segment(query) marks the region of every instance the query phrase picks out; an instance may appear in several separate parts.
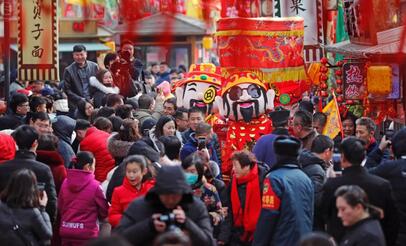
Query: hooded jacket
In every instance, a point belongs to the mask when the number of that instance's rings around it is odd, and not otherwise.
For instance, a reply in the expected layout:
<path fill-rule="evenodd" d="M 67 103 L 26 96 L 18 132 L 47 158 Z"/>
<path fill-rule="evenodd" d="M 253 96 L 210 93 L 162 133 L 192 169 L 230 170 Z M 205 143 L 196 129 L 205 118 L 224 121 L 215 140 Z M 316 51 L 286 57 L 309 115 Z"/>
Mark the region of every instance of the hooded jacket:
<path fill-rule="evenodd" d="M 175 222 L 175 225 L 187 232 L 194 246 L 207 246 L 214 245 L 214 241 L 212 235 L 213 231 L 208 213 L 204 204 L 197 198 L 193 196 L 191 188 L 186 182 L 182 169 L 177 166 L 163 166 L 158 173 L 155 186 L 143 198 L 137 199 L 131 203 L 123 215 L 119 225 L 116 230 L 117 233 L 125 238 L 134 245 L 151 245 L 158 234 L 155 230 L 151 216 L 156 213 L 167 214 L 173 211 L 166 208 L 161 202 L 159 198 L 159 194 L 182 194 L 182 199 L 179 204 L 185 212 L 186 216 L 186 220 L 184 224 L 180 225 Z"/>
<path fill-rule="evenodd" d="M 271 134 L 264 135 L 259 138 L 256 143 L 252 151 L 256 157 L 258 161 L 264 162 L 266 164 L 270 167 L 272 167 L 276 162 L 276 156 L 273 145 L 274 141 L 278 135 L 289 135 L 289 133 L 287 129 L 280 128 L 276 128 Z"/>
<path fill-rule="evenodd" d="M 100 108 L 98 107 L 104 106 L 102 103 L 104 97 L 108 94 L 118 94 L 120 93 L 120 89 L 116 86 L 112 87 L 108 87 L 101 83 L 96 77 L 92 76 L 89 80 L 90 86 L 91 84 L 90 91 L 91 95 L 93 99 L 95 109 L 96 108 Z"/>
<path fill-rule="evenodd" d="M 135 142 L 124 141 L 120 139 L 120 137 L 119 133 L 114 133 L 108 138 L 107 143 L 108 151 L 115 160 L 116 161 L 116 165 L 120 164 L 122 160 L 126 157 L 127 157 L 129 149 L 134 143 Z"/>
<path fill-rule="evenodd" d="M 36 152 L 37 156 L 36 159 L 41 162 L 47 165 L 51 168 L 52 176 L 53 174 L 57 194 L 59 194 L 60 188 L 67 175 L 66 168 L 65 168 L 63 159 L 61 155 L 56 151 L 37 150 Z"/>
<path fill-rule="evenodd" d="M 71 145 L 72 140 L 71 139 L 76 123 L 77 122 L 73 119 L 67 116 L 63 115 L 60 115 L 56 117 L 56 121 L 52 124 L 54 135 L 58 137 L 59 138 L 58 145 L 58 152 L 60 153 L 63 158 L 65 167 L 69 167 L 71 161 L 74 156 L 75 158 L 75 154 Z"/>
<path fill-rule="evenodd" d="M 1 163 L 5 161 L 13 159 L 15 155 L 16 149 L 16 145 L 14 139 L 9 135 L 2 133 L 0 133 L 0 163 Z"/>
<path fill-rule="evenodd" d="M 99 229 L 97 220 L 106 218 L 108 213 L 108 205 L 99 183 L 94 178 L 93 173 L 87 171 L 74 169 L 69 169 L 67 172 L 67 179 L 63 182 L 58 199 L 58 210 L 61 216 L 60 233 L 62 240 L 87 240 L 98 236 Z"/>
<path fill-rule="evenodd" d="M 107 146 L 107 140 L 110 136 L 110 134 L 104 131 L 99 130 L 95 127 L 90 127 L 87 131 L 84 138 L 80 143 L 80 151 L 87 151 L 92 152 L 94 156 L 96 161 L 95 176 L 97 181 L 103 182 L 106 178 L 107 174 L 115 165 L 115 161 L 109 152 Z"/>
<path fill-rule="evenodd" d="M 109 223 L 113 226 L 111 227 L 116 227 L 119 223 L 121 219 L 123 213 L 127 208 L 131 202 L 137 198 L 146 194 L 153 186 L 155 182 L 146 182 L 142 183 L 140 189 L 138 190 L 130 184 L 129 180 L 125 177 L 122 185 L 114 189 L 112 197 L 111 206 L 109 210 Z"/>

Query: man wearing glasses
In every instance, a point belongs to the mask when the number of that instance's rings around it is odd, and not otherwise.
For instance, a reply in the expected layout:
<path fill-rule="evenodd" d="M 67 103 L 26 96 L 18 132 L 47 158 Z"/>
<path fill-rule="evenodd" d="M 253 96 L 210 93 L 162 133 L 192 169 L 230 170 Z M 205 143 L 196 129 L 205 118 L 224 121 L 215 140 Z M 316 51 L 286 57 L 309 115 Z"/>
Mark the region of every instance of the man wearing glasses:
<path fill-rule="evenodd" d="M 29 101 L 27 96 L 23 94 L 15 93 L 12 97 L 6 115 L 0 118 L 0 130 L 10 129 L 14 130 L 15 129 L 19 126 L 25 123 L 26 119 L 26 116 L 30 109 L 29 105 Z"/>

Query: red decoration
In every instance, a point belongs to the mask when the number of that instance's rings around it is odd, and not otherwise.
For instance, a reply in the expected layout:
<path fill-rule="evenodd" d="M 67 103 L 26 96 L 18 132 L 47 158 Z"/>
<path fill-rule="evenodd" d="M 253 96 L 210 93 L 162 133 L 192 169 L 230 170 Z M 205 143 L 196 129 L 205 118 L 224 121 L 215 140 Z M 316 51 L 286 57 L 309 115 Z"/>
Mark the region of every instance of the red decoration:
<path fill-rule="evenodd" d="M 321 58 L 320 62 L 325 65 L 326 63 L 327 65 L 328 59 L 324 57 L 322 58 Z"/>
<path fill-rule="evenodd" d="M 337 87 L 336 91 L 338 95 L 339 94 L 342 94 L 343 91 L 341 87 Z"/>
<path fill-rule="evenodd" d="M 342 70 L 336 70 L 335 73 L 337 76 L 341 76 L 342 74 Z"/>
<path fill-rule="evenodd" d="M 337 85 L 342 85 L 342 80 L 341 79 L 337 79 L 336 81 Z"/>
<path fill-rule="evenodd" d="M 344 102 L 343 101 L 343 96 L 341 95 L 340 94 L 337 98 L 337 102 L 340 103 Z"/>

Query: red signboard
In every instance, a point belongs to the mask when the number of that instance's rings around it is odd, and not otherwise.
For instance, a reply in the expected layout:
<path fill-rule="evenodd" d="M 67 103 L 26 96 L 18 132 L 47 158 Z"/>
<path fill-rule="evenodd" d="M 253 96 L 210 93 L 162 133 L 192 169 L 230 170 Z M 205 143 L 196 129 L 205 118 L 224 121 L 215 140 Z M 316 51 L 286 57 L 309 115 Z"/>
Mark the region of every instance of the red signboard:
<path fill-rule="evenodd" d="M 364 94 L 366 89 L 364 85 L 365 73 L 365 64 L 363 63 L 347 63 L 343 65 L 343 69 L 344 91 L 344 95 L 345 99 L 350 100 L 348 99 L 355 100 L 361 100 L 364 98 Z"/>

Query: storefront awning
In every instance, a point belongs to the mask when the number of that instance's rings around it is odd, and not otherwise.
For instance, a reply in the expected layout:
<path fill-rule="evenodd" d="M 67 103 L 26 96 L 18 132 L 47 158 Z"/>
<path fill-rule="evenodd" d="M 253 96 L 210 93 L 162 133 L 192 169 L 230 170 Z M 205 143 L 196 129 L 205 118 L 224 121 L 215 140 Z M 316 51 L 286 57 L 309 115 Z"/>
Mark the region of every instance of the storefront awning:
<path fill-rule="evenodd" d="M 328 45 L 324 46 L 326 52 L 340 53 L 344 55 L 348 55 L 356 57 L 363 57 L 365 58 L 371 55 L 389 55 L 393 54 L 394 55 L 399 53 L 400 49 L 400 41 L 390 42 L 392 43 L 381 44 L 370 46 L 351 43 L 350 41 L 346 41 L 338 43 L 332 45 Z M 406 46 L 406 44 L 400 52 L 406 54 Z"/>
<path fill-rule="evenodd" d="M 107 51 L 111 50 L 109 47 L 101 43 L 83 43 L 79 42 L 77 43 L 59 43 L 59 52 L 72 52 L 73 50 L 73 46 L 77 44 L 82 44 L 86 47 L 87 51 Z M 17 46 L 16 44 L 12 44 L 11 47 L 11 49 L 17 52 Z"/>

